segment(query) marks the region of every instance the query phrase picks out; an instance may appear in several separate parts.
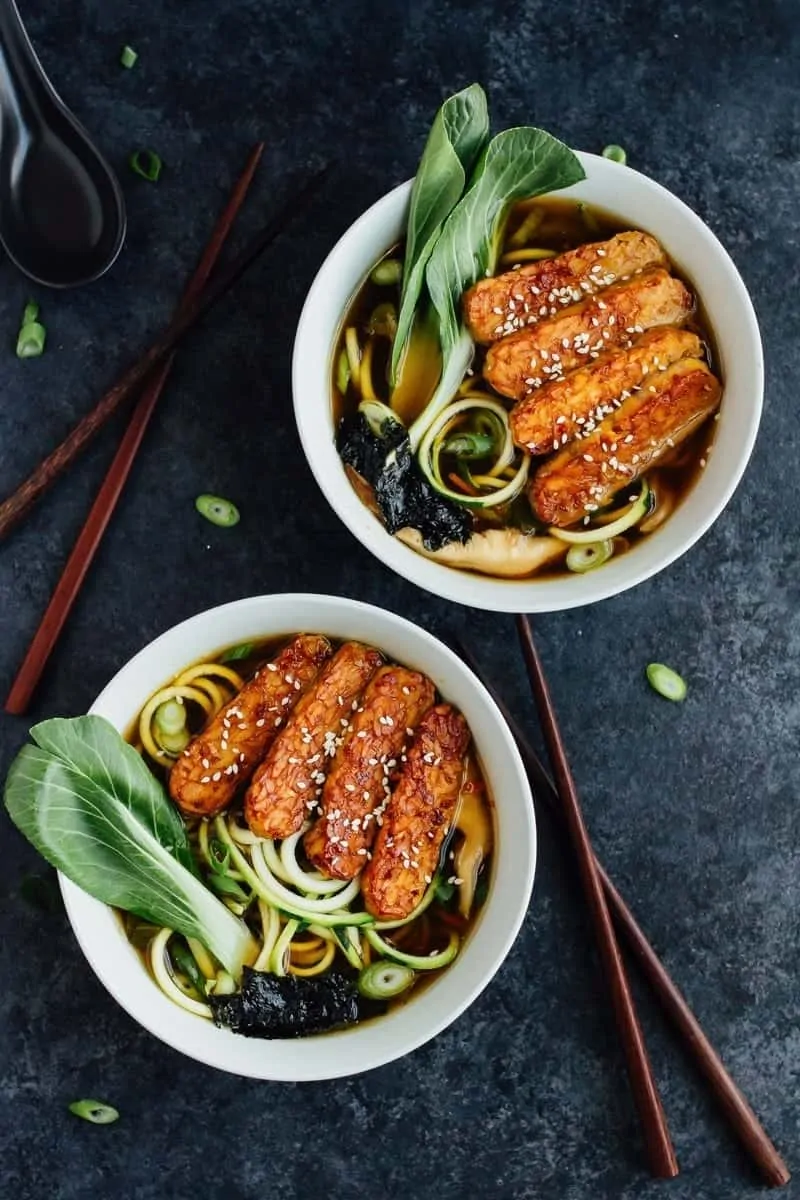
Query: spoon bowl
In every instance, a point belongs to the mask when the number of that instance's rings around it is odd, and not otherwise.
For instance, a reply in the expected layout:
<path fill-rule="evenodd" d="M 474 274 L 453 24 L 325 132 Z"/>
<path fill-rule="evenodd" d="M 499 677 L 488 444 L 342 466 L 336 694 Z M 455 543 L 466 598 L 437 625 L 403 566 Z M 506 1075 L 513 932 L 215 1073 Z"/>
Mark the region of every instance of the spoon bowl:
<path fill-rule="evenodd" d="M 126 224 L 124 199 L 117 178 L 84 129 L 60 99 L 44 73 L 22 23 L 15 0 L 0 0 L 0 242 L 13 262 L 35 282 L 62 289 L 87 283 L 104 274 L 117 258 L 124 240 Z"/>

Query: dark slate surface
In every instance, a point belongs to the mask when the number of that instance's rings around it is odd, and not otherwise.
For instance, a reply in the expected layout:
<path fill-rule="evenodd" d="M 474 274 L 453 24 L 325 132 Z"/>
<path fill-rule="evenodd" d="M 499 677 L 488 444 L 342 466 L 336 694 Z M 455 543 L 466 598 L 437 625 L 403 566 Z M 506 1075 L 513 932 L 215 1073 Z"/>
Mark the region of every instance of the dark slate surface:
<path fill-rule="evenodd" d="M 752 292 L 763 325 L 768 373 L 767 408 L 755 459 L 734 502 L 703 543 L 664 576 L 598 608 L 539 620 L 543 651 L 597 846 L 756 1109 L 791 1162 L 799 1150 L 796 1107 L 800 1066 L 798 743 L 800 675 L 796 399 L 800 138 L 797 80 L 800 21 L 794 0 L 714 0 L 701 6 L 661 0 L 436 3 L 295 5 L 282 0 L 145 4 L 137 0 L 29 0 L 29 29 L 60 89 L 123 173 L 131 226 L 125 253 L 109 277 L 79 293 L 40 295 L 50 343 L 42 361 L 17 363 L 12 351 L 19 313 L 32 288 L 5 261 L 0 268 L 0 494 L 6 494 L 92 403 L 164 321 L 251 142 L 263 135 L 270 148 L 238 236 L 257 229 L 291 173 L 336 152 L 339 176 L 314 214 L 260 264 L 183 353 L 123 500 L 35 704 L 33 716 L 79 713 L 129 655 L 171 624 L 207 606 L 263 590 L 327 590 L 390 606 L 437 631 L 462 630 L 489 663 L 521 718 L 532 719 L 510 621 L 460 610 L 421 593 L 371 560 L 318 498 L 292 426 L 289 383 L 291 339 L 303 296 L 324 253 L 363 207 L 412 172 L 435 106 L 446 93 L 476 78 L 488 85 L 496 127 L 533 119 L 580 148 L 623 142 L 633 163 L 691 203 L 730 248 Z M 579 895 L 562 846 L 544 818 L 535 902 L 517 945 L 493 986 L 455 1026 L 405 1061 L 348 1083 L 290 1086 L 237 1081 L 180 1058 L 138 1029 L 99 988 L 62 917 L 44 918 L 18 898 L 21 879 L 37 858 L 4 821 L 0 908 L 0 1194 L 22 1200 L 97 1198 L 383 1196 L 417 1200 L 749 1197 L 760 1188 L 647 994 L 641 1008 L 684 1174 L 669 1188 L 650 1182 Z M 110 429 L 0 552 L 0 688 L 7 688 L 111 455 L 119 429 Z M 688 702 L 673 708 L 646 690 L 641 668 L 654 656 L 677 666 L 690 681 Z M 236 531 L 215 530 L 194 515 L 192 499 L 206 489 L 239 499 L 244 517 Z M 124 1118 L 114 1128 L 91 1128 L 66 1115 L 65 1103 L 86 1094 L 118 1104 Z M 131 178 L 122 164 L 138 144 L 157 147 L 167 166 L 158 188 Z M 23 742 L 27 721 L 0 717 L 0 770 Z M 125 40 L 142 56 L 133 73 L 116 66 Z"/>

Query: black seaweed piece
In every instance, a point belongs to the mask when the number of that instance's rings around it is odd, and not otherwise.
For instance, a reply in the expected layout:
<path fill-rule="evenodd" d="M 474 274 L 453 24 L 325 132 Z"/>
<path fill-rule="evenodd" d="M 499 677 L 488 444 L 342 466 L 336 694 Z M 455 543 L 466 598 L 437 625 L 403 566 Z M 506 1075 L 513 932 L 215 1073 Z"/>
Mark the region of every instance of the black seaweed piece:
<path fill-rule="evenodd" d="M 374 433 L 364 415 L 359 412 L 350 417 L 343 418 L 339 425 L 337 436 L 337 449 L 343 462 L 355 469 L 368 483 L 374 487 L 384 467 L 387 455 L 407 439 L 406 430 L 400 422 L 394 422 L 388 419 L 382 424 L 380 437 Z"/>
<path fill-rule="evenodd" d="M 281 1039 L 313 1035 L 356 1023 L 359 1019 L 359 1000 L 355 980 L 340 973 L 330 973 L 320 977 L 305 978 L 291 975 L 280 977 L 244 967 L 241 992 L 230 996 L 208 997 L 215 1023 L 243 1036 Z"/>
<path fill-rule="evenodd" d="M 412 455 L 406 431 L 399 423 L 388 420 L 383 424 L 381 437 L 375 435 L 362 413 L 346 419 L 340 423 L 337 445 L 342 460 L 356 470 L 372 487 L 388 532 L 394 534 L 404 527 L 410 527 L 418 530 L 427 549 L 435 551 L 452 542 L 467 542 L 473 530 L 472 514 L 458 504 L 443 497 L 425 479 Z"/>

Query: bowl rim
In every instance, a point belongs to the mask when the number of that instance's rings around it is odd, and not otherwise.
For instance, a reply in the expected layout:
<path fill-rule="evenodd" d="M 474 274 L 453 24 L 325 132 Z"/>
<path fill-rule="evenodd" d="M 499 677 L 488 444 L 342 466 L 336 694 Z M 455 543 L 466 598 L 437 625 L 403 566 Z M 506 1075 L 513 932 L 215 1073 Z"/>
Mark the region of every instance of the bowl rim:
<path fill-rule="evenodd" d="M 204 626 L 225 628 L 225 619 L 235 616 L 264 624 L 269 638 L 271 625 L 280 634 L 288 632 L 292 614 L 311 605 L 320 607 L 319 628 L 335 637 L 334 628 L 325 629 L 328 619 L 335 623 L 346 610 L 355 619 L 365 615 L 394 629 L 398 639 L 417 638 L 413 657 L 421 659 L 426 651 L 433 654 L 437 672 L 444 661 L 488 718 L 496 764 L 502 754 L 503 777 L 512 784 L 506 804 L 515 807 L 514 838 L 503 840 L 499 815 L 496 819 L 497 846 L 489 893 L 463 954 L 412 1003 L 380 1018 L 342 1031 L 293 1040 L 246 1039 L 210 1025 L 205 1019 L 183 1011 L 159 991 L 126 938 L 114 909 L 96 900 L 59 872 L 59 882 L 69 922 L 84 956 L 104 988 L 139 1025 L 172 1048 L 204 1064 L 239 1076 L 286 1082 L 324 1080 L 353 1075 L 388 1064 L 424 1045 L 456 1020 L 487 987 L 509 954 L 530 906 L 538 853 L 538 840 L 532 792 L 518 748 L 503 715 L 482 682 L 448 645 L 420 626 L 385 608 L 338 596 L 309 593 L 273 593 L 229 602 L 193 615 L 162 633 L 126 662 L 103 689 L 88 711 L 104 716 L 143 667 L 163 680 L 166 671 L 157 664 L 179 640 Z M 470 963 L 470 948 L 492 913 L 493 924 L 502 923 L 488 953 Z M 454 983 L 442 989 L 461 962 L 471 965 L 470 984 L 453 1000 Z M 438 1005 L 438 1014 L 429 1000 L 427 1019 L 397 1021 L 405 1012 L 424 1014 L 427 997 L 437 992 L 451 1002 Z M 511 857 L 516 870 L 502 890 L 498 887 L 498 861 Z M 292 1057 L 286 1046 L 299 1048 L 297 1065 L 271 1064 L 269 1047 L 276 1047 L 279 1061 Z M 227 644 L 224 635 L 198 651 L 206 654 Z M 355 1040 L 360 1040 L 368 1052 L 353 1065 Z M 134 964 L 138 982 L 130 989 L 129 965 Z M 386 1038 L 363 1035 L 377 1029 L 386 1030 Z M 252 1052 L 230 1051 L 231 1042 Z M 280 611 L 287 613 L 284 622 L 277 619 Z M 127 707 L 135 714 L 137 702 Z"/>
<path fill-rule="evenodd" d="M 625 182 L 671 206 L 675 214 L 708 249 L 731 291 L 728 306 L 737 308 L 746 331 L 747 350 L 753 375 L 751 403 L 745 417 L 736 451 L 726 462 L 727 477 L 690 528 L 670 544 L 653 534 L 628 554 L 600 570 L 582 575 L 568 593 L 562 577 L 514 580 L 479 575 L 429 560 L 390 535 L 355 495 L 336 452 L 329 418 L 320 434 L 320 398 L 324 395 L 325 413 L 330 417 L 330 365 L 345 308 L 340 312 L 336 328 L 325 332 L 324 364 L 320 368 L 318 314 L 331 279 L 374 227 L 393 218 L 396 226 L 409 200 L 413 179 L 397 185 L 365 210 L 341 235 L 321 265 L 308 292 L 296 329 L 292 365 L 292 384 L 295 419 L 305 458 L 324 497 L 343 524 L 378 560 L 398 574 L 440 598 L 494 612 L 544 612 L 565 611 L 608 599 L 643 583 L 674 563 L 705 535 L 729 503 L 743 477 L 755 444 L 763 407 L 764 377 L 763 350 L 756 314 L 749 293 L 732 258 L 708 225 L 683 201 L 663 185 L 628 166 L 586 152 L 576 151 L 588 178 L 563 192 L 579 200 L 582 187 L 606 175 L 624 191 Z M 362 263 L 362 281 L 374 260 Z M 668 520 L 659 534 L 668 531 L 678 513 Z M 321 388 L 316 381 L 323 370 Z"/>

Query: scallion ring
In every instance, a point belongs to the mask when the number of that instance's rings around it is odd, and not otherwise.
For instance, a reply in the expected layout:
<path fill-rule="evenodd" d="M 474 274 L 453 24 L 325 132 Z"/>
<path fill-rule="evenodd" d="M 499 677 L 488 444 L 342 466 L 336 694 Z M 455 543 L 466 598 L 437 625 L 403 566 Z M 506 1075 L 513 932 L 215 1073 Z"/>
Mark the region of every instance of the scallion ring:
<path fill-rule="evenodd" d="M 71 1113 L 91 1123 L 101 1125 L 110 1124 L 119 1119 L 119 1113 L 117 1109 L 110 1105 L 94 1099 L 81 1099 L 68 1104 L 68 1108 Z"/>
<path fill-rule="evenodd" d="M 337 363 L 336 374 L 336 383 L 337 389 L 343 397 L 346 393 L 350 382 L 351 372 L 347 350 L 343 348 L 340 353 Z"/>
<path fill-rule="evenodd" d="M 610 539 L 582 545 L 574 545 L 570 547 L 566 556 L 566 565 L 569 570 L 576 573 L 585 573 L 600 566 L 611 558 L 614 552 L 613 543 Z"/>
<path fill-rule="evenodd" d="M 406 964 L 377 961 L 362 970 L 359 975 L 357 985 L 361 995 L 374 1000 L 388 1000 L 407 990 L 413 983 L 416 976 L 414 970 Z"/>
<path fill-rule="evenodd" d="M 232 527 L 239 523 L 240 513 L 236 506 L 230 501 L 224 498 L 209 494 L 203 494 L 196 498 L 195 505 L 197 511 L 211 523 L 220 527 Z"/>
<path fill-rule="evenodd" d="M 637 524 L 650 511 L 651 494 L 647 481 L 643 479 L 640 495 L 632 501 L 630 505 L 617 520 L 601 527 L 603 540 L 610 540 Z M 548 534 L 564 542 L 577 545 L 594 543 L 598 541 L 598 529 L 590 529 L 579 532 L 564 530 L 551 525 L 548 529 Z"/>
<path fill-rule="evenodd" d="M 402 277 L 402 264 L 399 259 L 391 258 L 387 258 L 378 263 L 373 269 L 370 274 L 370 280 L 374 283 L 380 286 L 392 286 L 398 284 Z"/>
<path fill-rule="evenodd" d="M 138 58 L 138 54 L 130 45 L 125 45 L 122 50 L 120 56 L 120 65 L 126 69 L 132 69 Z"/>
<path fill-rule="evenodd" d="M 680 702 L 685 699 L 687 692 L 687 685 L 683 678 L 671 668 L 661 663 L 650 663 L 646 669 L 646 675 L 651 687 L 665 699 L 675 702 Z"/>
<path fill-rule="evenodd" d="M 602 156 L 616 163 L 625 164 L 627 160 L 627 156 L 624 148 L 616 144 L 609 144 L 602 150 Z"/>
<path fill-rule="evenodd" d="M 46 330 L 44 326 L 37 322 L 29 322 L 20 328 L 16 346 L 16 354 L 18 358 L 31 358 L 41 356 L 45 348 Z"/>
<path fill-rule="evenodd" d="M 129 164 L 132 170 L 141 177 L 150 182 L 158 182 L 163 166 L 160 156 L 155 152 L 146 148 L 142 148 L 133 152 L 129 158 Z"/>

